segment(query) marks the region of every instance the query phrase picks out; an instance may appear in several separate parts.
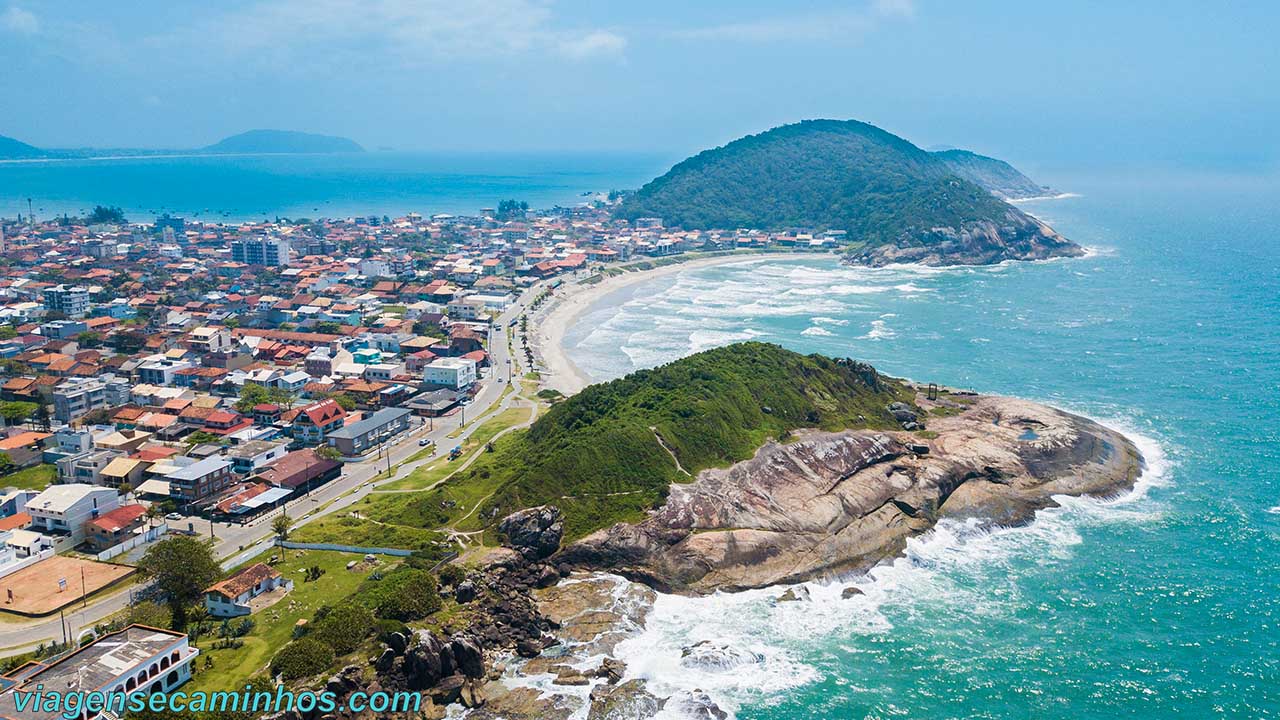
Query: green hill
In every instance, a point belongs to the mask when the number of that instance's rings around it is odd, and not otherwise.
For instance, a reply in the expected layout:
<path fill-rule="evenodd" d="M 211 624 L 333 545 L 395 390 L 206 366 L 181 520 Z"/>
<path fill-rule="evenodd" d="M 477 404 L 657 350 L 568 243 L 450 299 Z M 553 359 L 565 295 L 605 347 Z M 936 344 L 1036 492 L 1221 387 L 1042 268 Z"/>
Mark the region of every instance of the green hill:
<path fill-rule="evenodd" d="M 47 151 L 6 136 L 0 136 L 0 159 L 26 159 L 46 157 L 50 155 Z"/>
<path fill-rule="evenodd" d="M 1042 196 L 1052 193 L 1049 188 L 1039 185 L 1005 161 L 960 149 L 950 150 L 932 153 L 944 162 L 955 174 L 976 184 L 1003 199 L 1018 199 Z"/>
<path fill-rule="evenodd" d="M 932 264 L 982 264 L 1011 259 L 1033 259 L 1082 253 L 1080 248 L 973 182 L 958 176 L 943 159 L 875 126 L 855 121 L 814 120 L 788 125 L 746 137 L 687 159 L 623 200 L 615 213 L 621 218 L 661 217 L 667 226 L 689 229 L 844 230 L 854 245 L 852 260 L 865 263 L 920 262 Z"/>
<path fill-rule="evenodd" d="M 347 138 L 281 130 L 258 129 L 245 132 L 224 139 L 212 145 L 202 148 L 202 152 L 217 153 L 317 153 L 364 152 L 360 145 Z"/>
<path fill-rule="evenodd" d="M 700 470 L 748 459 L 769 437 L 778 438 L 797 428 L 898 427 L 885 406 L 912 396 L 899 382 L 879 375 L 870 365 L 812 355 L 800 355 L 775 345 L 753 342 L 713 349 L 588 388 L 549 409 L 528 431 L 499 443 L 497 450 L 431 493 L 389 495 L 365 511 L 386 523 L 427 527 L 450 522 L 449 499 L 487 495 L 477 514 L 487 525 L 517 509 L 551 503 L 565 511 L 567 533 L 572 539 L 619 521 L 640 519 L 644 510 L 662 502 L 671 483 L 686 482 Z"/>

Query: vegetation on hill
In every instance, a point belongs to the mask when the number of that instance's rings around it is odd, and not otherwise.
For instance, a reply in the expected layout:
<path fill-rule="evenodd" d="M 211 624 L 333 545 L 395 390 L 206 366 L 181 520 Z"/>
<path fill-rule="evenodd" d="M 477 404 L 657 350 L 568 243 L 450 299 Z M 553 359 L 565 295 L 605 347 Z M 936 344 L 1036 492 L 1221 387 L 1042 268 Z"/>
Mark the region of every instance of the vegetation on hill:
<path fill-rule="evenodd" d="M 1042 196 L 1051 192 L 1048 188 L 1039 185 L 1005 161 L 960 149 L 951 149 L 932 153 L 947 165 L 953 173 L 976 184 L 997 196 L 1006 199 L 1015 199 Z"/>
<path fill-rule="evenodd" d="M 903 139 L 871 125 L 855 121 L 813 120 L 775 128 L 701 153 L 682 162 L 623 201 L 618 214 L 629 219 L 647 216 L 662 217 L 667 225 L 695 229 L 748 227 L 764 229 L 806 228 L 847 230 L 852 236 L 874 243 L 891 242 L 935 226 L 959 227 L 967 223 L 1003 217 L 1010 207 L 973 183 L 957 178 L 941 160 Z"/>
<path fill-rule="evenodd" d="M 850 261 L 875 265 L 909 261 L 930 264 L 986 264 L 1011 259 L 1040 259 L 1081 254 L 1082 249 L 973 182 L 957 175 L 943 159 L 870 124 L 854 121 L 814 120 L 784 126 L 740 139 L 685 160 L 619 203 L 615 215 L 627 219 L 655 216 L 663 219 L 666 226 L 688 229 L 846 230 Z"/>
<path fill-rule="evenodd" d="M 885 406 L 911 397 L 899 382 L 883 377 L 867 364 L 791 352 L 776 345 L 754 342 L 708 350 L 663 366 L 590 387 L 551 408 L 530 429 L 499 448 L 496 459 L 476 472 L 493 474 L 494 493 L 481 505 L 480 518 L 496 519 L 518 509 L 552 502 L 567 513 L 567 535 L 572 539 L 619 521 L 636 519 L 642 511 L 662 501 L 671 482 L 687 482 L 702 469 L 727 465 L 749 458 L 769 438 L 786 438 L 794 429 L 812 427 L 834 430 L 859 427 L 896 428 Z"/>
<path fill-rule="evenodd" d="M 293 131 L 261 129 L 248 131 L 224 139 L 202 149 L 206 152 L 217 153 L 310 153 L 363 152 L 364 148 L 348 138 L 313 134 Z"/>

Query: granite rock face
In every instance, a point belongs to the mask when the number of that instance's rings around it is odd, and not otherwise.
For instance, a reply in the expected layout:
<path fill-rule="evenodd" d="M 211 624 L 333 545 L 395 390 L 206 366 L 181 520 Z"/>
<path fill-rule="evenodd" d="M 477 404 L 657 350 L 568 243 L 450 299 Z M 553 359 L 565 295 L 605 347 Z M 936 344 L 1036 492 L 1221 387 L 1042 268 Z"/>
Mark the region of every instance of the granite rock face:
<path fill-rule="evenodd" d="M 933 266 L 994 264 L 1008 260 L 1041 260 L 1059 257 L 1079 257 L 1085 253 L 1083 248 L 1067 239 L 1042 222 L 1010 206 L 1001 221 L 989 220 L 971 223 L 958 227 L 935 227 L 921 233 L 910 241 L 874 246 L 845 257 L 847 262 L 860 265 L 881 266 L 900 263 L 916 263 Z"/>
<path fill-rule="evenodd" d="M 504 518 L 499 524 L 499 532 L 505 537 L 507 545 L 529 560 L 540 560 L 550 556 L 559 549 L 563 531 L 563 517 L 561 511 L 553 506 L 541 506 L 518 511 Z"/>
<path fill-rule="evenodd" d="M 917 403 L 929 416 L 928 432 L 802 432 L 794 442 L 765 444 L 752 458 L 723 469 L 704 470 L 692 483 L 673 485 L 664 505 L 639 524 L 619 524 L 588 536 L 561 551 L 560 560 L 613 571 L 665 591 L 695 594 L 762 587 L 866 569 L 901 552 L 908 538 L 927 531 L 943 517 L 976 518 L 996 526 L 1029 522 L 1037 510 L 1054 505 L 1053 494 L 1107 496 L 1132 486 L 1141 468 L 1141 457 L 1129 439 L 1090 420 L 1035 403 L 1003 397 L 945 395 L 936 403 L 919 396 Z"/>

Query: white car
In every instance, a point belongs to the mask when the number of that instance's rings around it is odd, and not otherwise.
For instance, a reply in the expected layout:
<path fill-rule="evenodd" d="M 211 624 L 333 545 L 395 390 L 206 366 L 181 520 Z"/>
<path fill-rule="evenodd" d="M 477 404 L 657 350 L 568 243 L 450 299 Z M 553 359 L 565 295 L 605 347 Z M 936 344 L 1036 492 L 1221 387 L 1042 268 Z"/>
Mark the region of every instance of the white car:
<path fill-rule="evenodd" d="M 181 520 L 183 516 L 176 512 L 171 512 L 166 515 L 164 519 L 174 521 Z"/>

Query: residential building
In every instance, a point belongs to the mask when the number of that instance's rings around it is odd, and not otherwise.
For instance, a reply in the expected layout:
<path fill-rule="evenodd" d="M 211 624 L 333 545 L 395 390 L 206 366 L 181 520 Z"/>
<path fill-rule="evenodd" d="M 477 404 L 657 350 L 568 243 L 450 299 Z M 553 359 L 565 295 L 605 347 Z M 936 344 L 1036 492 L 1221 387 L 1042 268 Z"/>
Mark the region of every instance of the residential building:
<path fill-rule="evenodd" d="M 169 386 L 174 384 L 174 375 L 179 371 L 195 367 L 195 363 L 185 360 L 168 358 L 163 355 L 153 355 L 136 368 L 138 383 L 159 386 Z"/>
<path fill-rule="evenodd" d="M 74 339 L 80 334 L 88 331 L 88 326 L 83 320 L 54 320 L 41 324 L 40 329 L 41 335 L 46 338 L 60 340 Z"/>
<path fill-rule="evenodd" d="M 344 456 L 350 457 L 364 454 L 378 444 L 408 429 L 412 413 L 408 409 L 398 408 L 383 408 L 371 414 L 366 418 L 329 433 L 326 439 L 328 444 L 336 449 Z"/>
<path fill-rule="evenodd" d="M 39 462 L 43 452 L 43 444 L 47 439 L 53 437 L 51 433 L 25 431 L 0 439 L 0 451 L 7 455 L 11 463 L 19 467 L 25 467 Z"/>
<path fill-rule="evenodd" d="M 286 239 L 262 237 L 232 241 L 230 245 L 232 260 L 250 265 L 257 265 L 273 267 L 279 267 L 288 266 L 290 259 L 290 244 Z"/>
<path fill-rule="evenodd" d="M 286 442 L 250 441 L 236 446 L 228 452 L 227 457 L 231 459 L 233 471 L 240 475 L 252 475 L 269 464 L 285 456 L 288 451 Z"/>
<path fill-rule="evenodd" d="M 276 570 L 262 563 L 257 563 L 209 587 L 205 592 L 205 606 L 212 617 L 235 617 L 252 613 L 251 600 L 263 594 L 282 587 L 286 593 L 293 588 L 293 580 L 286 579 Z"/>
<path fill-rule="evenodd" d="M 324 442 L 328 433 L 335 431 L 342 427 L 345 421 L 346 413 L 340 405 L 333 399 L 326 399 L 301 408 L 293 421 L 293 434 L 296 439 L 307 444 L 318 444 Z"/>
<path fill-rule="evenodd" d="M 291 452 L 262 470 L 258 474 L 258 478 L 274 486 L 293 490 L 304 489 L 308 491 L 338 477 L 341 472 L 341 463 L 335 460 L 324 458 L 317 455 L 314 449 L 308 448 Z"/>
<path fill-rule="evenodd" d="M 96 409 L 119 406 L 131 401 L 130 386 L 128 382 L 112 375 L 101 377 L 83 378 L 70 378 L 56 385 L 52 392 L 54 408 L 54 416 L 59 422 L 68 423 Z"/>
<path fill-rule="evenodd" d="M 26 512 L 32 516 L 31 530 L 54 536 L 69 536 L 76 546 L 83 541 L 85 523 L 119 507 L 119 495 L 115 489 L 78 483 L 50 486 L 26 504 Z"/>
<path fill-rule="evenodd" d="M 170 692 L 191 678 L 191 664 L 200 652 L 189 645 L 188 634 L 134 624 L 115 632 L 105 634 L 75 651 L 52 660 L 30 661 L 7 673 L 0 684 L 0 718 L 11 720 L 56 720 L 63 717 L 61 709 L 39 709 L 29 706 L 19 712 L 16 703 L 16 694 L 55 690 L 64 693 L 90 693 L 94 691 L 117 694 L 122 698 L 131 693 Z M 80 717 L 89 720 L 124 716 L 123 708 L 108 708 L 98 713 L 86 709 Z"/>
<path fill-rule="evenodd" d="M 434 388 L 445 388 L 459 390 L 468 388 L 477 381 L 476 362 L 464 358 L 444 357 L 435 360 L 427 364 L 423 370 L 424 384 Z"/>
<path fill-rule="evenodd" d="M 94 552 L 101 552 L 131 539 L 137 530 L 142 529 L 146 521 L 147 506 L 140 504 L 131 504 L 118 507 L 86 523 L 85 532 L 85 541 Z"/>
<path fill-rule="evenodd" d="M 220 456 L 211 456 L 170 472 L 165 477 L 169 484 L 171 498 L 180 504 L 187 504 L 199 501 L 225 489 L 232 481 L 232 462 Z"/>
<path fill-rule="evenodd" d="M 79 319 L 85 317 L 89 309 L 89 293 L 87 288 L 80 286 L 69 286 L 62 283 L 53 287 L 46 288 L 43 293 L 46 310 L 51 313 L 60 313 L 70 319 Z"/>

